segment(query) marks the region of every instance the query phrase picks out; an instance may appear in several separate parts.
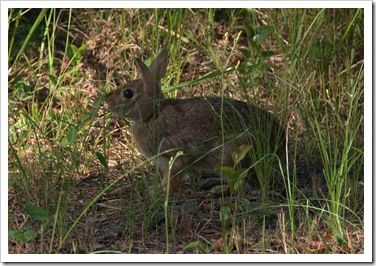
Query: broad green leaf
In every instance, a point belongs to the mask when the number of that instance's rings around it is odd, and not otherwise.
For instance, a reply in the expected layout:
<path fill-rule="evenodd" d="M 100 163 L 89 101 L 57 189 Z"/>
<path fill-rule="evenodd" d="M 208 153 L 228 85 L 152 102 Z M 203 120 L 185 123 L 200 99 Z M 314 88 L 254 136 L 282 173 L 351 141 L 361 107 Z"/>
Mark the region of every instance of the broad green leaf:
<path fill-rule="evenodd" d="M 9 84 L 10 92 L 13 96 L 14 95 L 20 99 L 24 99 L 28 96 L 29 96 L 32 91 L 32 88 L 27 80 L 18 77 L 12 82 L 14 83 Z"/>
<path fill-rule="evenodd" d="M 76 127 L 72 126 L 69 130 L 67 134 L 67 136 L 62 139 L 61 144 L 62 147 L 66 147 L 75 141 L 77 137 L 78 129 Z"/>
<path fill-rule="evenodd" d="M 69 44 L 67 48 L 67 52 L 66 54 L 69 60 L 70 60 L 70 64 L 74 66 L 78 65 L 81 62 L 82 58 L 82 54 L 85 49 L 86 49 L 86 45 L 83 45 L 78 48 L 78 47 L 73 44 Z"/>
<path fill-rule="evenodd" d="M 103 96 L 100 96 L 94 99 L 93 102 L 93 106 L 95 107 L 99 107 L 104 101 L 106 97 L 104 96 L 106 95 L 101 95 Z"/>
<path fill-rule="evenodd" d="M 222 174 L 228 177 L 231 176 L 232 176 L 236 173 L 235 172 L 234 168 L 233 168 L 229 166 L 221 166 L 221 168 L 220 169 Z"/>
<path fill-rule="evenodd" d="M 63 148 L 68 146 L 69 144 L 67 138 L 68 137 L 63 137 L 63 140 L 62 138 L 60 145 L 62 146 L 60 147 L 64 147 Z"/>
<path fill-rule="evenodd" d="M 108 162 L 106 158 L 103 154 L 99 152 L 95 152 L 95 154 L 98 159 L 106 171 L 107 169 L 108 171 Z"/>
<path fill-rule="evenodd" d="M 36 220 L 42 222 L 42 223 L 47 221 L 49 218 L 48 211 L 43 208 L 29 203 L 25 206 L 25 210 L 28 215 L 34 220 Z"/>
<path fill-rule="evenodd" d="M 222 174 L 223 175 L 230 179 L 234 178 L 235 174 L 235 169 L 231 167 L 225 166 L 221 166 L 220 169 L 220 171 Z"/>
<path fill-rule="evenodd" d="M 249 168 L 241 168 L 236 170 L 235 175 L 233 179 L 229 179 L 229 182 L 230 188 L 232 192 L 236 192 L 240 190 L 239 189 L 243 187 L 245 181 L 248 173 L 249 172 Z"/>
<path fill-rule="evenodd" d="M 153 57 L 149 57 L 147 60 L 146 59 L 144 63 L 149 67 L 150 67 L 152 63 L 154 58 Z"/>
<path fill-rule="evenodd" d="M 37 234 L 32 228 L 28 227 L 24 229 L 19 231 L 11 231 L 8 233 L 8 237 L 10 238 L 14 238 L 24 243 L 28 243 L 29 242 L 36 237 L 37 237 Z"/>
<path fill-rule="evenodd" d="M 77 136 L 77 128 L 73 127 L 72 126 L 68 132 L 67 137 L 67 138 L 69 142 L 70 143 L 74 142 Z"/>
<path fill-rule="evenodd" d="M 252 41 L 258 45 L 259 45 L 267 39 L 274 31 L 274 27 L 270 26 L 261 26 L 256 29 L 256 34 L 253 36 Z"/>
<path fill-rule="evenodd" d="M 227 206 L 223 206 L 222 208 L 221 206 L 220 213 L 220 219 L 223 224 L 225 224 L 231 216 L 231 211 L 229 207 Z"/>
<path fill-rule="evenodd" d="M 92 116 L 92 112 L 87 112 L 83 113 L 80 117 L 80 123 L 83 123 L 90 119 Z"/>
<path fill-rule="evenodd" d="M 67 56 L 69 60 L 72 60 L 75 55 L 77 51 L 77 47 L 75 45 L 71 44 L 69 44 L 67 48 Z"/>
<path fill-rule="evenodd" d="M 198 241 L 193 241 L 187 244 L 184 248 L 185 249 L 194 249 L 201 248 L 205 245 L 202 241 L 196 240 Z"/>
<path fill-rule="evenodd" d="M 244 158 L 251 149 L 252 147 L 250 145 L 242 144 L 237 150 L 232 153 L 232 158 L 236 166 L 237 165 L 238 165 L 240 161 L 244 159 Z"/>

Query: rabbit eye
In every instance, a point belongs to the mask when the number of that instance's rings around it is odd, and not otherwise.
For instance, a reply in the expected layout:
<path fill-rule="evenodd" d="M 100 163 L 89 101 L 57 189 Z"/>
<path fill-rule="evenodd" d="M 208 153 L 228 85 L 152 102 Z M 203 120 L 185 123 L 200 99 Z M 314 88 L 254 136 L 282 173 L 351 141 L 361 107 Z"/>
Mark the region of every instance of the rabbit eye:
<path fill-rule="evenodd" d="M 129 89 L 126 89 L 123 94 L 124 94 L 124 97 L 128 99 L 132 98 L 133 96 L 133 91 Z"/>

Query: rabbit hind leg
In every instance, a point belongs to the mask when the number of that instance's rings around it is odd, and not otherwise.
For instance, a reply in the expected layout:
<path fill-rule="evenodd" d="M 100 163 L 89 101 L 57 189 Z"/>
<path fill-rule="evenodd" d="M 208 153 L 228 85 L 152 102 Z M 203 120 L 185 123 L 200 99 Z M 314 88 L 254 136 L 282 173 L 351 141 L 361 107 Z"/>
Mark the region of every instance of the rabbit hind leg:
<path fill-rule="evenodd" d="M 219 186 L 226 185 L 228 181 L 228 178 L 224 175 L 222 175 L 221 170 L 220 171 L 221 166 L 232 166 L 233 162 L 232 158 L 227 154 L 232 154 L 230 153 L 225 153 L 225 155 L 222 159 L 223 154 L 218 153 L 208 160 L 208 165 L 217 165 L 211 170 L 213 171 L 206 172 L 208 171 L 203 171 L 202 179 L 198 184 L 199 189 L 208 190 L 216 186 Z M 219 162 L 221 163 L 216 163 Z"/>
<path fill-rule="evenodd" d="M 171 158 L 164 156 L 162 156 L 158 158 L 158 162 L 157 162 L 161 173 L 162 179 L 162 187 L 166 192 L 168 188 L 170 192 L 175 192 L 179 189 L 181 184 L 180 175 L 180 171 L 184 166 L 184 161 L 178 157 L 171 166 L 169 163 Z"/>

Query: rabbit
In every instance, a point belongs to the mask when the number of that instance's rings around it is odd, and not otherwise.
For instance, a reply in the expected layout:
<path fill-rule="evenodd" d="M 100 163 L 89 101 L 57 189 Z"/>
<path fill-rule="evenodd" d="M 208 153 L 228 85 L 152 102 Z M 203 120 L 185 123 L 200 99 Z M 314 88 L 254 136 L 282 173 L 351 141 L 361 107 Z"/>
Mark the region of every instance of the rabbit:
<path fill-rule="evenodd" d="M 184 99 L 169 99 L 164 97 L 161 88 L 161 80 L 167 72 L 168 56 L 167 50 L 162 50 L 154 60 L 149 68 L 139 59 L 135 59 L 135 64 L 141 75 L 140 79 L 129 81 L 125 86 L 110 93 L 105 101 L 117 118 L 127 118 L 130 122 L 131 132 L 137 147 L 147 158 L 160 154 L 154 161 L 161 174 L 163 188 L 169 187 L 169 191 L 175 191 L 179 188 L 181 181 L 179 176 L 186 167 L 201 173 L 220 176 L 219 166 L 227 166 L 234 167 L 233 154 L 242 144 L 263 143 L 268 146 L 268 150 L 272 153 L 281 153 L 284 140 L 283 131 L 275 116 L 266 110 L 239 100 L 215 96 L 211 97 L 196 97 Z M 174 156 L 178 150 L 184 154 L 176 158 L 173 165 L 169 167 L 170 158 Z M 209 182 L 204 181 L 201 187 L 207 187 Z M 265 140 L 254 142 L 255 138 L 262 138 Z M 225 182 L 226 180 L 216 179 Z"/>

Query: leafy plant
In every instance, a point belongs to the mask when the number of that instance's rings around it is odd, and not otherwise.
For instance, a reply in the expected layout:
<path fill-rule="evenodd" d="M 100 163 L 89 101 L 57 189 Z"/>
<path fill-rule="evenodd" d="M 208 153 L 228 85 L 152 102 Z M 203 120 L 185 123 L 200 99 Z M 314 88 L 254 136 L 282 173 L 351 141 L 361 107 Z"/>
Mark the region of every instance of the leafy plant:
<path fill-rule="evenodd" d="M 29 227 L 25 227 L 27 228 L 17 231 L 9 231 L 9 235 L 8 233 L 9 238 L 14 238 L 22 242 L 23 243 L 27 243 L 31 241 L 39 235 L 31 228 Z"/>
<path fill-rule="evenodd" d="M 193 250 L 198 254 L 207 254 L 209 253 L 209 249 L 207 243 L 204 242 L 200 240 L 198 240 L 190 242 L 184 246 L 184 249 L 189 250 Z"/>
<path fill-rule="evenodd" d="M 40 222 L 42 231 L 46 227 L 50 220 L 48 212 L 43 208 L 30 203 L 25 206 L 25 212 L 30 216 L 32 220 Z M 9 231 L 9 232 L 8 236 L 11 238 L 15 238 L 23 243 L 27 243 L 31 241 L 38 236 L 38 234 L 33 228 L 29 227 L 24 227 L 26 228 L 16 231 Z"/>
<path fill-rule="evenodd" d="M 239 190 L 244 187 L 243 186 L 246 180 L 246 178 L 252 166 L 245 168 L 241 167 L 240 163 L 251 150 L 251 146 L 249 145 L 241 145 L 237 150 L 233 152 L 232 157 L 234 162 L 234 166 L 232 167 L 226 166 L 222 166 L 221 165 L 220 170 L 223 176 L 227 177 L 229 186 L 231 191 L 234 192 L 239 192 Z"/>

